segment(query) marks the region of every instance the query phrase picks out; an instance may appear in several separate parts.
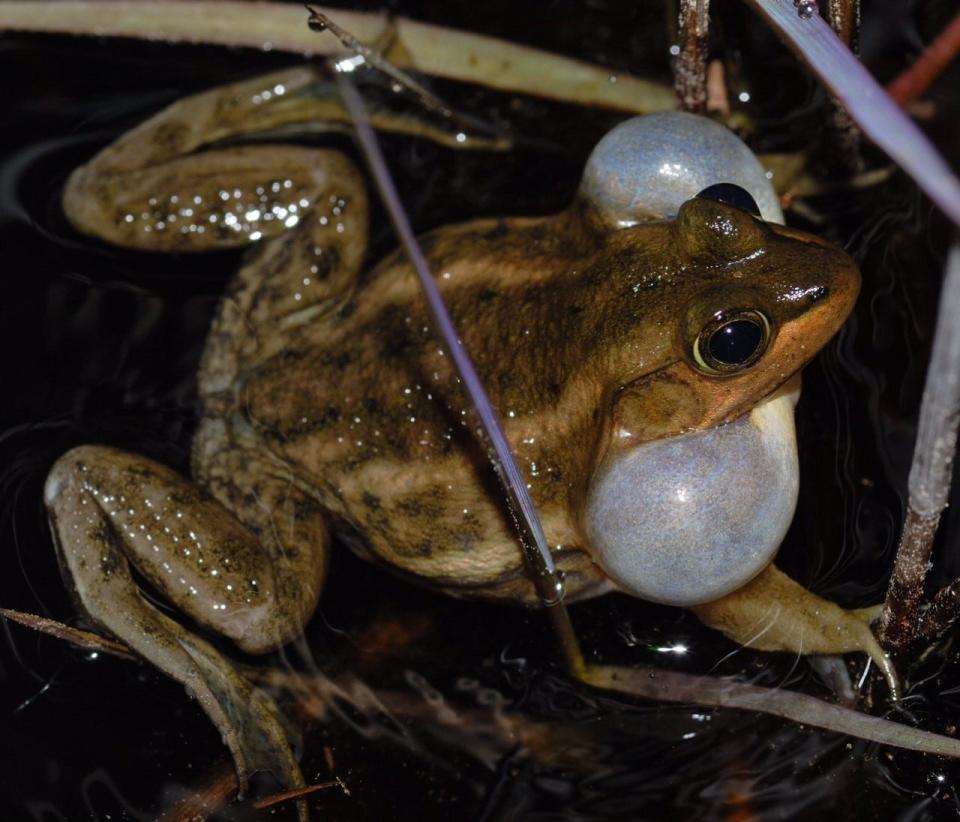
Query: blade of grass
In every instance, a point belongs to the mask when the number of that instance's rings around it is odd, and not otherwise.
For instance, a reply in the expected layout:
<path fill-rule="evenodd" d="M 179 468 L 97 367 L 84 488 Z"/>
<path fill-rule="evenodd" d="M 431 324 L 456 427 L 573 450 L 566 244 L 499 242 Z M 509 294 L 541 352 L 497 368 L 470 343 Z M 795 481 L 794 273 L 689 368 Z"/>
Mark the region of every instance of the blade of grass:
<path fill-rule="evenodd" d="M 956 224 L 960 226 L 960 182 L 949 165 L 920 130 L 903 112 L 819 15 L 802 18 L 791 0 L 744 0 L 761 14 L 820 79 L 823 84 L 842 104 L 868 137 L 910 175 L 935 204 Z"/>
<path fill-rule="evenodd" d="M 384 55 L 399 68 L 429 75 L 578 104 L 604 107 L 635 113 L 674 109 L 676 100 L 670 88 L 623 73 L 503 40 L 379 13 L 365 13 L 317 6 L 320 11 L 333 17 L 359 40 L 368 43 L 382 42 L 387 34 L 393 40 Z M 300 4 L 229 0 L 41 0 L 5 0 L 0 3 L 0 29 L 85 35 L 131 37 L 174 42 L 215 44 L 310 55 L 326 54 L 345 55 L 351 52 L 335 38 L 319 38 L 304 25 L 303 8 Z"/>
<path fill-rule="evenodd" d="M 342 98 L 353 119 L 358 140 L 396 232 L 419 279 L 435 326 L 454 365 L 482 428 L 486 445 L 515 517 L 533 578 L 542 601 L 547 605 L 555 604 L 562 596 L 562 586 L 538 516 L 526 486 L 526 482 L 517 465 L 502 427 L 450 317 L 430 269 L 412 229 L 368 118 L 364 104 L 346 70 L 335 70 L 335 75 Z"/>

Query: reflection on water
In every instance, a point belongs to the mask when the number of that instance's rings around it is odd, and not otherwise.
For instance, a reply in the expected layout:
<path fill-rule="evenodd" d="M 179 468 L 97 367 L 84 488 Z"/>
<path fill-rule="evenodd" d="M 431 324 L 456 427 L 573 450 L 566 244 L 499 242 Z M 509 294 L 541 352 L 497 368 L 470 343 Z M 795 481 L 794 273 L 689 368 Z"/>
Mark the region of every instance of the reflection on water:
<path fill-rule="evenodd" d="M 676 819 L 933 818 L 957 812 L 957 766 L 747 714 L 644 704 L 631 706 L 573 686 L 559 675 L 545 626 L 538 615 L 446 599 L 399 582 L 340 551 L 318 614 L 304 643 L 290 648 L 279 671 L 301 670 L 312 695 L 297 702 L 306 779 L 328 780 L 327 747 L 351 795 L 329 790 L 311 800 L 325 819 Z M 58 197 L 67 174 L 101 145 L 165 103 L 189 91 L 285 64 L 282 56 L 21 36 L 4 40 L 0 55 L 4 76 L 5 127 L 0 136 L 0 229 L 5 291 L 0 307 L 4 355 L 0 369 L 0 604 L 78 622 L 56 566 L 40 500 L 44 474 L 58 455 L 79 442 L 103 442 L 136 450 L 185 470 L 194 411 L 193 375 L 218 294 L 240 257 L 236 253 L 172 258 L 118 251 L 73 233 L 63 218 Z M 838 344 L 809 369 L 799 419 L 803 479 L 799 514 L 781 559 L 788 572 L 851 606 L 880 600 L 900 518 L 916 408 L 934 313 L 946 228 L 900 179 L 878 192 L 851 193 L 817 205 L 827 221 L 814 229 L 847 244 L 865 267 L 864 296 Z M 177 686 L 141 666 L 88 654 L 7 626 L 0 655 L 0 704 L 4 713 L 0 800 L 4 819 L 146 819 L 178 793 L 205 782 L 229 759 L 211 726 Z M 414 219 L 422 227 L 481 213 L 536 212 L 559 208 L 573 187 L 589 144 L 612 121 L 535 102 L 516 106 L 476 92 L 469 103 L 516 119 L 532 132 L 564 135 L 553 154 L 457 158 L 435 147 L 388 140 L 387 148 L 410 195 Z M 803 661 L 739 651 L 681 611 L 613 597 L 574 610 L 586 646 L 608 660 L 746 677 L 759 683 L 826 693 Z M 813 141 L 817 125 L 810 88 L 795 70 L 785 68 L 778 85 L 756 77 L 751 99 L 765 109 L 756 139 L 763 147 L 793 148 Z M 950 729 L 960 678 L 952 657 L 932 662 L 897 718 L 937 730 Z M 635 12 L 607 13 L 595 3 L 586 56 L 642 71 L 642 38 L 657 42 L 662 30 L 640 35 Z M 516 36 L 573 53 L 579 40 L 557 22 L 557 34 L 521 20 Z M 744 39 L 744 78 L 752 59 L 777 46 L 754 32 Z M 264 818 L 251 810 L 234 808 L 223 819 Z M 679 643 L 690 649 L 682 656 L 656 650 Z M 461 8 L 465 26 L 482 25 Z M 941 542 L 958 533 L 951 521 Z M 378 248 L 391 242 L 382 228 Z"/>

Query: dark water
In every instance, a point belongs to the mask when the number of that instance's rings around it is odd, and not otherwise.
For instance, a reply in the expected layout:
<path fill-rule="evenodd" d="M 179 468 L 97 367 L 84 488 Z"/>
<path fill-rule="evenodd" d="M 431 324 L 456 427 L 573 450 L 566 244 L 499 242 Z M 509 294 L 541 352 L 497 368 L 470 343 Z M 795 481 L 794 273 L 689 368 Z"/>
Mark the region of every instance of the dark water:
<path fill-rule="evenodd" d="M 372 570 L 341 550 L 308 637 L 309 650 L 291 649 L 290 663 L 341 684 L 352 676 L 371 690 L 340 701 L 336 717 L 306 727 L 303 759 L 306 779 L 327 779 L 326 745 L 352 795 L 331 791 L 314 800 L 318 819 L 804 819 L 815 818 L 950 819 L 960 812 L 955 765 L 750 715 L 600 699 L 562 677 L 540 615 L 440 598 Z M 41 503 L 41 484 L 52 461 L 74 444 L 97 441 L 136 450 L 185 470 L 194 410 L 193 376 L 208 322 L 239 254 L 169 257 L 118 251 L 76 234 L 66 223 L 58 202 L 65 176 L 111 139 L 184 94 L 292 63 L 283 55 L 126 42 L 11 36 L 0 39 L 0 241 L 4 287 L 0 311 L 0 604 L 80 624 L 59 577 Z M 799 415 L 803 484 L 798 515 L 780 562 L 798 580 L 849 606 L 881 600 L 898 528 L 947 235 L 946 225 L 908 182 L 897 176 L 879 188 L 811 200 L 822 222 L 796 221 L 846 246 L 864 266 L 864 295 L 839 340 L 808 370 Z M 11 626 L 0 643 L 0 819 L 147 819 L 229 762 L 217 734 L 180 688 L 142 666 L 92 655 Z M 481 214 L 545 212 L 563 207 L 591 144 L 617 118 L 441 84 L 439 90 L 470 110 L 512 123 L 529 144 L 512 156 L 462 154 L 392 138 L 385 145 L 418 229 Z M 669 38 L 660 3 L 545 3 L 519 17 L 509 3 L 391 3 L 393 11 L 514 39 L 665 79 Z M 585 648 L 605 660 L 745 676 L 756 682 L 827 693 L 803 661 L 739 651 L 682 611 L 611 597 L 573 609 Z M 750 91 L 755 146 L 766 151 L 815 147 L 822 133 L 818 91 L 743 8 L 730 6 L 718 19 L 717 43 L 740 68 L 736 87 Z M 871 66 L 886 78 L 951 14 L 948 2 L 927 2 L 897 8 L 867 3 L 864 48 Z M 937 731 L 955 723 L 960 671 L 953 651 L 937 656 L 911 683 L 908 720 Z M 948 77 L 934 94 L 940 113 L 925 125 L 956 162 L 960 120 Z M 960 575 L 953 513 L 938 538 L 938 579 Z M 684 657 L 654 650 L 678 642 L 691 648 Z M 269 818 L 236 808 L 222 818 Z M 390 235 L 380 229 L 374 244 L 386 248 Z"/>

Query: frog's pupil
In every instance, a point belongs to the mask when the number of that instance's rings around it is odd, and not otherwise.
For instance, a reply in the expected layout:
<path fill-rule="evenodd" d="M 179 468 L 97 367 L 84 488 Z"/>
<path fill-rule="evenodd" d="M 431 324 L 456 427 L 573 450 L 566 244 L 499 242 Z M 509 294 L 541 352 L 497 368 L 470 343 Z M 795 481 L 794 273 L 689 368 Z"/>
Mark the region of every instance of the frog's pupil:
<path fill-rule="evenodd" d="M 718 329 L 710 336 L 708 346 L 710 355 L 717 362 L 723 365 L 738 365 L 748 361 L 762 342 L 763 330 L 754 320 L 740 319 L 729 322 Z"/>
<path fill-rule="evenodd" d="M 718 183 L 704 189 L 695 196 L 699 198 L 711 200 L 729 205 L 759 217 L 760 213 L 759 207 L 750 193 L 742 187 L 732 183 Z"/>

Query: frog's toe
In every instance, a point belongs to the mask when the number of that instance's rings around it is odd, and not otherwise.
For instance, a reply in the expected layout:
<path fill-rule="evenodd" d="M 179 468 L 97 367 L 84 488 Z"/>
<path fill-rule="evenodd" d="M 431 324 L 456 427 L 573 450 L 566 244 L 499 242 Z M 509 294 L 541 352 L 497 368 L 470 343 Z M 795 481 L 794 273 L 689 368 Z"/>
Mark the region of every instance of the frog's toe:
<path fill-rule="evenodd" d="M 857 609 L 851 609 L 848 613 L 861 620 L 868 625 L 871 625 L 878 620 L 883 610 L 884 605 L 882 603 L 875 605 Z"/>
<path fill-rule="evenodd" d="M 192 659 L 196 670 L 215 695 L 225 715 L 225 722 L 214 720 L 235 760 L 241 796 L 245 790 L 248 773 L 260 770 L 268 770 L 288 789 L 303 788 L 305 782 L 284 730 L 280 712 L 272 698 L 264 691 L 255 687 L 236 671 L 232 664 L 218 653 L 212 646 L 181 628 L 177 641 Z M 298 815 L 301 822 L 308 820 L 305 801 L 298 804 Z"/>
<path fill-rule="evenodd" d="M 890 693 L 890 697 L 894 702 L 900 698 L 900 688 L 898 675 L 892 661 L 887 653 L 882 649 L 869 626 L 875 617 L 865 616 L 862 612 L 875 610 L 868 608 L 843 612 L 847 615 L 850 627 L 849 633 L 856 638 L 857 649 L 868 655 L 873 662 L 877 665 L 887 682 Z"/>

